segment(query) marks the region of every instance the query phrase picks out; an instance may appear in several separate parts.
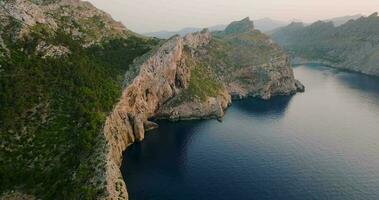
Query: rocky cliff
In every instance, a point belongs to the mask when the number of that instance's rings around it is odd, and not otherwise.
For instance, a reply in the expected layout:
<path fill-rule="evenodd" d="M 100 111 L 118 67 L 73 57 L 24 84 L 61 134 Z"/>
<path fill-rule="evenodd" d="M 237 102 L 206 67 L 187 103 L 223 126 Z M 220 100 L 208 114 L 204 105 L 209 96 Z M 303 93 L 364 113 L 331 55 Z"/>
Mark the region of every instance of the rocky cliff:
<path fill-rule="evenodd" d="M 201 59 L 209 65 L 213 66 L 214 70 L 218 77 L 225 85 L 230 94 L 235 98 L 242 98 L 248 96 L 257 97 L 265 99 L 269 99 L 273 96 L 282 95 L 288 95 L 304 91 L 304 87 L 300 82 L 295 79 L 289 58 L 284 51 L 267 36 L 254 28 L 254 23 L 247 18 L 239 22 L 234 22 L 225 29 L 225 31 L 213 33 L 214 37 L 210 45 L 204 49 L 209 53 L 200 55 Z M 238 25 L 242 27 L 238 29 Z"/>
<path fill-rule="evenodd" d="M 357 19 L 351 20 L 337 27 L 331 22 L 325 22 L 319 21 L 307 26 L 301 23 L 293 23 L 285 27 L 279 29 L 272 33 L 273 39 L 295 57 L 294 62 L 299 63 L 314 62 L 325 63 L 333 67 L 350 70 L 363 73 L 370 75 L 379 76 L 379 27 L 379 16 L 375 13 L 367 17 L 361 17 Z"/>
<path fill-rule="evenodd" d="M 107 139 L 109 146 L 107 171 L 108 183 L 107 188 L 111 197 L 117 198 L 122 194 L 127 194 L 125 190 L 117 190 L 117 185 L 112 184 L 115 180 L 119 180 L 121 176 L 119 169 L 122 153 L 126 147 L 136 141 L 141 141 L 144 139 L 145 131 L 152 123 L 148 121 L 150 118 L 164 115 L 170 118 L 185 118 L 222 117 L 225 109 L 230 103 L 230 98 L 224 89 L 219 91 L 210 96 L 205 96 L 205 99 L 188 99 L 184 102 L 180 102 L 177 107 L 169 106 L 172 99 L 179 96 L 189 88 L 191 87 L 191 72 L 198 66 L 188 64 L 195 58 L 187 52 L 208 44 L 210 39 L 210 32 L 202 32 L 204 33 L 190 34 L 184 38 L 178 37 L 173 37 L 157 48 L 145 56 L 145 60 L 137 62 L 134 67 L 138 70 L 138 74 L 126 87 L 119 102 L 112 113 L 107 119 L 104 129 L 104 133 Z M 133 69 L 126 74 L 127 79 L 132 79 Z"/>
<path fill-rule="evenodd" d="M 126 86 L 119 102 L 112 113 L 107 119 L 104 132 L 108 142 L 109 149 L 107 157 L 108 163 L 107 167 L 108 181 L 107 189 L 111 197 L 115 198 L 127 193 L 125 189 L 120 190 L 119 185 L 124 186 L 119 169 L 122 157 L 122 152 L 131 144 L 136 141 L 142 141 L 151 118 L 178 120 L 221 118 L 224 114 L 225 109 L 230 105 L 232 96 L 239 98 L 250 96 L 268 99 L 276 95 L 289 95 L 300 91 L 304 91 L 304 87 L 299 81 L 295 80 L 288 58 L 268 37 L 258 31 L 254 30 L 253 24 L 249 19 L 245 19 L 240 22 L 233 22 L 226 32 L 211 33 L 206 30 L 197 33 L 189 34 L 183 38 L 177 36 L 170 39 L 135 63 L 133 68 L 126 75 Z M 257 56 L 253 54 L 259 52 Z"/>
<path fill-rule="evenodd" d="M 106 159 L 107 143 L 102 131 L 107 116 L 112 110 L 121 94 L 124 75 L 135 58 L 144 54 L 156 45 L 158 41 L 141 37 L 129 31 L 105 13 L 97 9 L 89 3 L 75 0 L 0 0 L 0 7 L 0 167 L 0 199 L 16 196 L 40 199 L 97 199 L 107 197 L 106 184 Z"/>
<path fill-rule="evenodd" d="M 96 43 L 116 37 L 126 37 L 133 33 L 128 30 L 119 22 L 114 21 L 108 14 L 98 9 L 88 2 L 77 0 L 3 0 L 0 9 L 0 18 L 2 27 L 7 27 L 12 28 L 12 34 L 14 39 L 29 35 L 33 29 L 40 28 L 47 28 L 50 30 L 46 33 L 52 34 L 56 31 L 62 30 L 64 33 L 68 34 L 74 39 L 81 40 L 83 46 L 89 46 Z M 16 21 L 21 22 L 18 27 L 10 25 Z"/>

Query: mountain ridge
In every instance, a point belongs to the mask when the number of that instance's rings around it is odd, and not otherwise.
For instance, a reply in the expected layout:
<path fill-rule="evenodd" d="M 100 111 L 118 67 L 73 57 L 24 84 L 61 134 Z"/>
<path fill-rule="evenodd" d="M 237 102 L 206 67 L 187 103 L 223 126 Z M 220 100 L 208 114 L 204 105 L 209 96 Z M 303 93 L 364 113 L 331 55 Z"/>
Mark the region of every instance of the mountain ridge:
<path fill-rule="evenodd" d="M 160 38 L 163 39 L 167 39 L 175 35 L 185 36 L 187 34 L 201 31 L 201 30 L 205 28 L 197 28 L 194 27 L 190 28 L 184 28 L 180 30 L 176 31 L 161 31 L 145 33 L 141 34 L 147 36 Z M 253 20 L 255 24 L 256 28 L 264 32 L 270 31 L 281 26 L 284 26 L 288 23 L 277 20 L 275 20 L 268 18 L 259 18 L 261 19 Z M 216 26 L 211 26 L 207 28 L 208 30 L 212 32 L 217 31 L 223 31 L 226 27 L 228 25 L 214 25 Z"/>
<path fill-rule="evenodd" d="M 303 24 L 295 23 L 291 24 L 276 31 L 271 35 L 273 39 L 285 49 L 294 57 L 300 58 L 294 60 L 297 62 L 320 62 L 335 67 L 363 73 L 370 75 L 379 76 L 379 67 L 377 64 L 379 60 L 379 46 L 378 42 L 379 28 L 379 18 L 377 13 L 373 13 L 372 15 L 351 20 L 339 26 L 335 26 L 332 22 L 327 22 L 319 21 L 307 26 Z"/>

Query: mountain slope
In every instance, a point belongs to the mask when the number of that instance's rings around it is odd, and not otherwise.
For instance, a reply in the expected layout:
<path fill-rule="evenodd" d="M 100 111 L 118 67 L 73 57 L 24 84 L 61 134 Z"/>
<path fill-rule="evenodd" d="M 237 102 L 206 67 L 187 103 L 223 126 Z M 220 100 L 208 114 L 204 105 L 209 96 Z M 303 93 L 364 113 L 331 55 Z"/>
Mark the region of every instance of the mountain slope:
<path fill-rule="evenodd" d="M 351 20 L 341 26 L 335 27 L 332 22 L 317 22 L 307 26 L 297 23 L 293 23 L 286 27 L 281 28 L 272 34 L 272 38 L 283 47 L 289 51 L 294 56 L 303 59 L 310 61 L 322 62 L 330 65 L 336 67 L 355 71 L 371 75 L 379 76 L 379 17 L 375 13 L 367 17 L 361 17 L 355 20 Z"/>
<path fill-rule="evenodd" d="M 355 20 L 361 17 L 363 17 L 363 15 L 357 14 L 358 15 L 345 16 L 339 17 L 323 20 L 325 22 L 334 22 L 332 23 L 336 26 L 338 26 L 342 25 L 351 20 Z"/>
<path fill-rule="evenodd" d="M 121 93 L 123 76 L 134 59 L 148 51 L 157 42 L 138 37 L 113 20 L 106 14 L 87 3 L 76 1 L 46 1 L 8 0 L 0 8 L 0 33 L 2 54 L 0 58 L 0 161 L 0 193 L 14 190 L 30 194 L 43 199 L 92 199 L 106 195 L 105 186 L 105 161 L 102 154 L 106 141 L 101 134 L 106 115 L 111 111 Z"/>
<path fill-rule="evenodd" d="M 244 96 L 248 95 L 268 99 L 272 96 L 289 94 L 296 91 L 302 85 L 295 80 L 287 55 L 266 35 L 255 29 L 253 22 L 248 18 L 231 24 L 222 32 L 214 32 L 214 39 L 208 48 L 209 54 L 201 58 L 214 67 L 215 73 L 219 75 L 226 84 L 230 93 Z"/>

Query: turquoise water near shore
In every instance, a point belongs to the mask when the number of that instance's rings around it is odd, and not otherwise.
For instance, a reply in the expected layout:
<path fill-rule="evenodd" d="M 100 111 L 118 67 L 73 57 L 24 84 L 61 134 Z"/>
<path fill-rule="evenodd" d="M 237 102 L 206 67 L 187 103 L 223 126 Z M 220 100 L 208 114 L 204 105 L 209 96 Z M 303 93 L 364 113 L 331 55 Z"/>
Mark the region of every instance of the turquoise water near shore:
<path fill-rule="evenodd" d="M 306 92 L 289 97 L 276 97 L 269 101 L 250 99 L 234 102 L 232 107 L 228 109 L 227 113 L 222 123 L 215 120 L 180 122 L 175 123 L 160 121 L 160 128 L 149 133 L 143 143 L 133 144 L 124 154 L 122 172 L 131 200 L 154 199 L 186 199 L 300 199 L 379 199 L 379 79 L 355 73 L 350 73 L 314 64 L 294 67 L 295 75 L 306 87 Z"/>

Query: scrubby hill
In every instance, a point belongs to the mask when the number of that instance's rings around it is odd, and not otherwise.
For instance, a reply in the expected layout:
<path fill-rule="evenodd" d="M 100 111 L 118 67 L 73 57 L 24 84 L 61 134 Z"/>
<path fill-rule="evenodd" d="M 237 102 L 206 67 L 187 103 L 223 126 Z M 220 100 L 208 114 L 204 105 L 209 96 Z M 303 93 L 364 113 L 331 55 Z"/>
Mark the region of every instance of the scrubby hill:
<path fill-rule="evenodd" d="M 0 193 L 15 190 L 31 194 L 43 199 L 90 199 L 105 195 L 104 184 L 105 159 L 100 156 L 106 142 L 100 134 L 106 117 L 121 94 L 123 77 L 133 59 L 147 52 L 157 42 L 139 37 L 126 29 L 120 24 L 114 21 L 106 14 L 86 2 L 64 0 L 50 1 L 8 0 L 1 3 L 0 14 L 0 91 Z"/>
<path fill-rule="evenodd" d="M 232 23 L 223 31 L 213 33 L 214 37 L 207 49 L 210 52 L 206 55 L 201 56 L 202 60 L 210 66 L 213 66 L 215 72 L 226 85 L 230 93 L 237 97 L 252 96 L 268 99 L 276 95 L 287 95 L 303 89 L 301 83 L 295 80 L 289 59 L 282 49 L 271 40 L 271 38 L 255 29 L 253 22 L 247 18 L 241 21 Z"/>
<path fill-rule="evenodd" d="M 332 22 L 325 22 L 319 21 L 308 26 L 298 23 L 293 23 L 286 27 L 279 29 L 272 34 L 272 38 L 291 53 L 296 58 L 294 62 L 309 62 L 309 61 L 325 63 L 335 67 L 356 71 L 371 75 L 379 76 L 379 16 L 375 13 L 367 17 L 361 17 L 355 20 L 351 20 L 336 28 Z"/>

